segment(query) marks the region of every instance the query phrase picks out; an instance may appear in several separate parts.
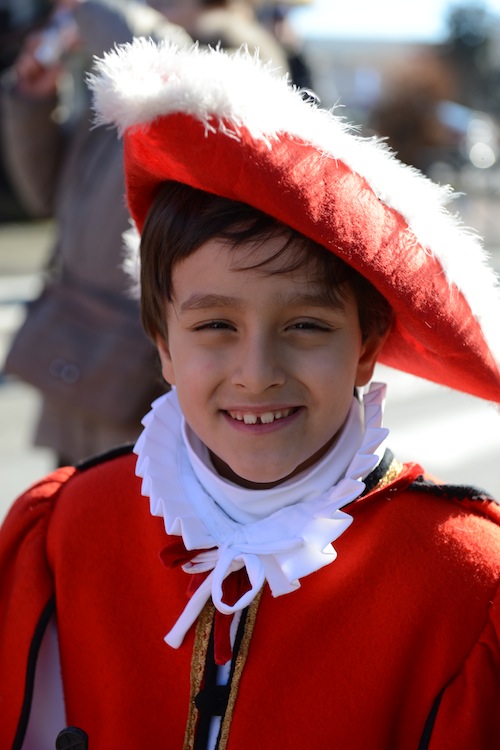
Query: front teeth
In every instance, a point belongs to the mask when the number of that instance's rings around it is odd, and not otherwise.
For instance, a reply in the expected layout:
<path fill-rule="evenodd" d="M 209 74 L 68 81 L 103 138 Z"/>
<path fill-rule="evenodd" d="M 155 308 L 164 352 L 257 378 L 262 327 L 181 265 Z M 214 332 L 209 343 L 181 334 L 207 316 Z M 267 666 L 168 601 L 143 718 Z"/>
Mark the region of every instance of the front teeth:
<path fill-rule="evenodd" d="M 288 409 L 280 411 L 272 412 L 267 412 L 260 415 L 249 413 L 244 413 L 228 412 L 232 418 L 250 425 L 256 424 L 258 422 L 265 424 L 269 424 L 276 420 L 289 416 L 293 409 Z"/>
<path fill-rule="evenodd" d="M 267 413 L 261 414 L 260 417 L 261 422 L 265 424 L 272 423 L 275 419 L 279 419 L 281 416 L 281 412 L 275 412 L 277 413 L 269 412 Z"/>

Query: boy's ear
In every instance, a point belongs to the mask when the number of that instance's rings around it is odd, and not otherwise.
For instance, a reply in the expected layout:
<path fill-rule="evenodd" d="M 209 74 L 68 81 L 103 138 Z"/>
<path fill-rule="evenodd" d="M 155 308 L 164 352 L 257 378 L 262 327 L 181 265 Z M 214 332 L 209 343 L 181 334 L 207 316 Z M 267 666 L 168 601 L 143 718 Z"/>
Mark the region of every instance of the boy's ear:
<path fill-rule="evenodd" d="M 159 334 L 156 337 L 156 345 L 159 353 L 163 378 L 171 385 L 175 385 L 175 375 L 167 339 Z"/>
<path fill-rule="evenodd" d="M 363 342 L 356 375 L 355 386 L 363 386 L 369 383 L 372 378 L 374 369 L 381 349 L 390 332 L 389 330 L 383 334 L 370 334 Z"/>

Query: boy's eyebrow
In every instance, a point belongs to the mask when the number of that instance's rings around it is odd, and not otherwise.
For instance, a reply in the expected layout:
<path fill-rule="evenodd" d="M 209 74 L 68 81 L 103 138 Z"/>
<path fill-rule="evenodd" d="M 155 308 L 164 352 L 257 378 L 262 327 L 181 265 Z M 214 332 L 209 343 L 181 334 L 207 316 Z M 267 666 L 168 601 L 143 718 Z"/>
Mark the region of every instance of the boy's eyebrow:
<path fill-rule="evenodd" d="M 288 295 L 278 295 L 278 303 L 284 306 L 292 305 L 298 307 L 302 306 L 306 307 L 327 308 L 341 310 L 345 310 L 345 302 L 340 293 L 337 294 L 334 290 L 329 291 L 325 289 L 321 289 L 313 292 L 301 292 Z"/>
<path fill-rule="evenodd" d="M 241 302 L 237 298 L 208 293 L 193 293 L 179 306 L 179 313 L 190 311 L 215 308 L 236 307 L 241 307 Z"/>
<path fill-rule="evenodd" d="M 283 307 L 291 306 L 298 307 L 302 306 L 307 307 L 328 308 L 342 310 L 345 308 L 345 304 L 340 294 L 329 293 L 325 290 L 320 290 L 313 292 L 295 292 L 292 294 L 278 294 L 274 301 L 276 306 Z M 217 308 L 229 308 L 240 309 L 242 306 L 242 301 L 236 297 L 221 295 L 210 293 L 192 293 L 180 306 L 178 310 L 179 314 L 190 311 L 203 310 Z"/>

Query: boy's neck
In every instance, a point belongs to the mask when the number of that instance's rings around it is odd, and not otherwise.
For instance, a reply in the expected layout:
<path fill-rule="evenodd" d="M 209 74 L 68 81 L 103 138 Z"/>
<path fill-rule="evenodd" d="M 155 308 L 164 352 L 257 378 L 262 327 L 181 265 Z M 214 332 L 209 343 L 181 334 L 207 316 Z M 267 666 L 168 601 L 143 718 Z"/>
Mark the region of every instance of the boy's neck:
<path fill-rule="evenodd" d="M 217 473 L 221 478 L 226 480 L 245 489 L 252 490 L 269 490 L 281 486 L 312 468 L 326 455 L 335 444 L 341 431 L 334 435 L 318 452 L 311 456 L 309 460 L 298 466 L 294 472 L 276 481 L 265 483 L 253 482 L 238 475 L 224 462 L 217 456 L 211 452 L 209 453 L 212 465 Z"/>

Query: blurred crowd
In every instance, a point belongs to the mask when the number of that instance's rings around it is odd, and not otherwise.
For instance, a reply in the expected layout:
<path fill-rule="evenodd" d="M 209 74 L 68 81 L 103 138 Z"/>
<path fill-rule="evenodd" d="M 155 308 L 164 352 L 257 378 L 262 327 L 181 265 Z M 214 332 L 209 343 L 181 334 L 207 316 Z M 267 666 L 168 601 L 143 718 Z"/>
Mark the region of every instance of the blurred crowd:
<path fill-rule="evenodd" d="M 27 306 L 25 320 L 15 335 L 4 365 L 4 374 L 31 384 L 41 393 L 42 406 L 33 443 L 53 449 L 55 465 L 73 464 L 89 456 L 136 439 L 140 431 L 140 421 L 157 395 L 166 387 L 161 378 L 155 349 L 141 328 L 139 301 L 133 297 L 131 280 L 124 266 L 124 236 L 129 226 L 125 202 L 121 143 L 110 129 L 94 128 L 85 77 L 94 60 L 116 44 L 129 42 L 135 35 L 172 41 L 178 45 L 219 45 L 231 53 L 244 44 L 282 75 L 286 73 L 300 86 L 312 86 L 307 64 L 287 22 L 286 6 L 261 7 L 250 2 L 223 0 L 153 0 L 148 4 L 132 0 L 41 0 L 29 4 L 11 1 L 1 15 L 1 136 L 3 176 L 15 196 L 22 216 L 53 219 L 57 237 L 46 269 L 41 295 Z"/>

